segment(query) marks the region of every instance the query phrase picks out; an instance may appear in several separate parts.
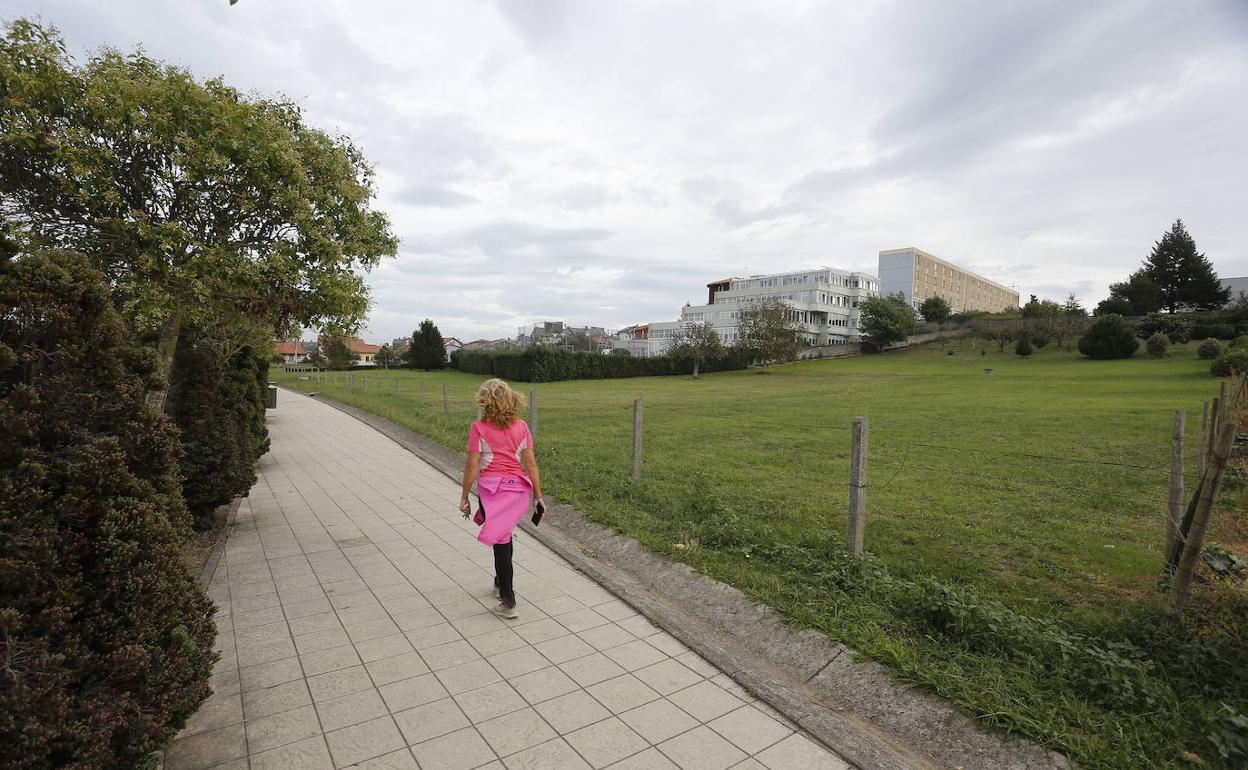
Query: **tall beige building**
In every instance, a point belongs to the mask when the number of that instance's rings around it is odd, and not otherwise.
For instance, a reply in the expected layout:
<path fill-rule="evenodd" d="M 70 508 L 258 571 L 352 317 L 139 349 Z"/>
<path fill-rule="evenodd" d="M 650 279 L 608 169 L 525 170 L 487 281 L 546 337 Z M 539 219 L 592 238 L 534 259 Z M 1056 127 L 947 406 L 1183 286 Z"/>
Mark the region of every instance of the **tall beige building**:
<path fill-rule="evenodd" d="M 881 296 L 888 296 L 901 292 L 910 304 L 917 309 L 924 299 L 934 296 L 943 297 L 956 312 L 990 311 L 997 312 L 1007 309 L 1017 309 L 1019 305 L 1018 292 L 917 248 L 916 247 L 879 251 L 878 272 Z"/>

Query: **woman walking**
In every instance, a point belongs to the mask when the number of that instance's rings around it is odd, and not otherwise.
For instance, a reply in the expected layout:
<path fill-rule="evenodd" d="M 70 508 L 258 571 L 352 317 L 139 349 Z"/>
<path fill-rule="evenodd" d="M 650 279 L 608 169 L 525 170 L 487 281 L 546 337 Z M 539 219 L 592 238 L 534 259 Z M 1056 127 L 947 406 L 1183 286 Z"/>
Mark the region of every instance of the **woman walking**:
<path fill-rule="evenodd" d="M 460 511 L 466 519 L 471 511 L 469 493 L 475 479 L 480 503 L 477 522 L 481 527 L 477 540 L 493 548 L 495 567 L 495 585 L 501 600 L 493 612 L 505 618 L 518 618 L 513 584 L 512 533 L 517 523 L 529 510 L 532 497 L 539 515 L 544 510 L 539 473 L 533 449 L 533 439 L 527 423 L 517 417 L 522 399 L 501 379 L 489 379 L 478 388 L 474 401 L 482 410 L 482 417 L 471 425 L 467 447 L 468 455 L 464 472 Z"/>

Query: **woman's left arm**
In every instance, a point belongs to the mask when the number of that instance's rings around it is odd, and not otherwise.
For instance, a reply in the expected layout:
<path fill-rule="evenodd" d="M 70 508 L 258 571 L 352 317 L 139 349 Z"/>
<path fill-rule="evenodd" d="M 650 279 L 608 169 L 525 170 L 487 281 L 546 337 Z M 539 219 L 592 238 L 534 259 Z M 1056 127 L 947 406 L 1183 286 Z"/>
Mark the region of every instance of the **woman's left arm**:
<path fill-rule="evenodd" d="M 530 447 L 522 450 L 521 459 L 524 468 L 532 483 L 535 497 L 542 498 L 540 474 L 533 449 Z"/>

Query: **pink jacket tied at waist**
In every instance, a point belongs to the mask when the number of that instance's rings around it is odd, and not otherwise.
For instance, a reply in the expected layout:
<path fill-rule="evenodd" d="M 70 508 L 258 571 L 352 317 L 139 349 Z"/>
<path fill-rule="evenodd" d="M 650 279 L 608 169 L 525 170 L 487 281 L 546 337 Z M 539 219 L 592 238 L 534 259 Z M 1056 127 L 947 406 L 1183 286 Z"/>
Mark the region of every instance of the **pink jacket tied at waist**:
<path fill-rule="evenodd" d="M 479 477 L 477 484 L 478 495 L 485 513 L 485 522 L 482 526 L 478 535 L 478 540 L 487 545 L 507 543 L 511 540 L 512 532 L 516 525 L 529 511 L 531 502 L 532 484 L 526 477 L 508 475 Z"/>

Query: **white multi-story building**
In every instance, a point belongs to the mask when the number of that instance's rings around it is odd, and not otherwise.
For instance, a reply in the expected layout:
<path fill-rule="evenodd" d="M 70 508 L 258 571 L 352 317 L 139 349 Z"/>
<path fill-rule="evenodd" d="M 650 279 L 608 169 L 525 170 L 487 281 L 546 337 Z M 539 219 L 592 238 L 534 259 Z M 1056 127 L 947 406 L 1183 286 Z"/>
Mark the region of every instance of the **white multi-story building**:
<path fill-rule="evenodd" d="M 859 306 L 862 301 L 879 293 L 879 281 L 874 275 L 824 267 L 798 271 L 728 278 L 708 283 L 708 304 L 683 307 L 679 321 L 654 323 L 622 330 L 617 337 L 616 347 L 629 350 L 633 355 L 658 355 L 664 353 L 681 326 L 710 322 L 725 344 L 732 345 L 739 341 L 739 318 L 741 310 L 750 304 L 776 297 L 789 305 L 800 328 L 800 336 L 808 345 L 830 345 L 857 342 L 859 335 Z"/>

